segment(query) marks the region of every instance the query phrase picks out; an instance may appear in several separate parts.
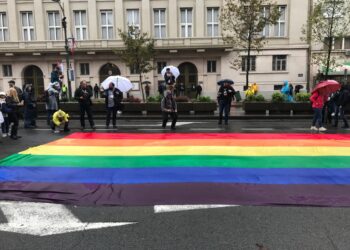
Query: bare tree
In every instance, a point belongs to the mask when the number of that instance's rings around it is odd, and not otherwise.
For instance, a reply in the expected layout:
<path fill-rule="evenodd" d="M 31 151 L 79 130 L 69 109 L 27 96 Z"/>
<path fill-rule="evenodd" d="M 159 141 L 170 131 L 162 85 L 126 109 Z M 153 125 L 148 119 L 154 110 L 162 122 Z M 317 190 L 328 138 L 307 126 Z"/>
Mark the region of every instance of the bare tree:
<path fill-rule="evenodd" d="M 248 88 L 251 59 L 251 51 L 255 50 L 258 51 L 263 48 L 267 41 L 263 33 L 264 29 L 271 25 L 276 24 L 280 16 L 279 7 L 274 3 L 268 0 L 227 0 L 222 10 L 220 20 L 221 20 L 223 37 L 224 41 L 236 50 L 243 50 L 247 52 L 246 62 L 246 85 Z M 241 66 L 243 61 L 238 51 L 231 62 L 232 68 L 237 69 Z"/>

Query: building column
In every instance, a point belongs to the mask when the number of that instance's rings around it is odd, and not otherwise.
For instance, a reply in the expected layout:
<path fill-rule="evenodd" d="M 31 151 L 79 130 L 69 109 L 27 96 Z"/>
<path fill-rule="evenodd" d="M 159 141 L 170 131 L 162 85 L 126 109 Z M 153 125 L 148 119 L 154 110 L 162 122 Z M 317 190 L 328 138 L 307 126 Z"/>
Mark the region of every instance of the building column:
<path fill-rule="evenodd" d="M 98 13 L 97 14 L 96 0 L 89 0 L 88 3 L 88 21 L 89 21 L 88 25 L 88 29 L 89 39 L 92 40 L 97 40 L 98 38 L 99 31 L 98 26 L 98 21 L 97 17 Z"/>
<path fill-rule="evenodd" d="M 19 14 L 17 11 L 16 5 L 16 1 L 7 1 L 7 10 L 8 20 L 9 32 L 10 38 L 9 36 L 9 41 L 14 42 L 18 42 L 19 40 L 23 40 L 21 35 L 20 27 L 19 27 L 17 15 L 19 16 Z"/>
<path fill-rule="evenodd" d="M 34 11 L 33 16 L 34 14 L 35 30 L 35 36 L 37 41 L 45 41 L 45 29 L 47 26 L 44 21 L 44 17 L 46 17 L 46 14 L 43 8 L 42 0 L 34 0 Z"/>
<path fill-rule="evenodd" d="M 74 29 L 74 25 L 73 12 L 71 10 L 69 2 L 71 1 L 67 0 L 63 0 L 64 11 L 65 11 L 64 15 L 66 16 L 67 26 L 67 36 L 70 37 L 75 37 Z"/>
<path fill-rule="evenodd" d="M 115 3 L 115 14 L 114 12 L 116 27 L 116 38 L 119 39 L 120 39 L 118 32 L 119 32 L 118 29 L 120 29 L 123 31 L 125 30 L 124 23 L 124 17 L 125 17 L 123 0 L 116 0 Z"/>
<path fill-rule="evenodd" d="M 150 36 L 151 34 L 151 19 L 152 13 L 150 5 L 150 0 L 142 0 L 141 19 L 141 30 L 142 28 L 143 32 L 147 32 Z"/>
<path fill-rule="evenodd" d="M 204 1 L 202 0 L 196 0 L 195 11 L 195 22 L 194 24 L 196 37 L 204 37 L 204 33 L 206 25 L 205 22 L 205 14 L 206 16 L 204 5 Z"/>
<path fill-rule="evenodd" d="M 169 0 L 168 3 L 167 17 L 168 25 L 168 37 L 171 38 L 177 38 L 178 36 L 178 31 L 179 27 L 178 23 L 178 19 L 177 15 L 178 11 L 177 1 L 171 0 Z"/>

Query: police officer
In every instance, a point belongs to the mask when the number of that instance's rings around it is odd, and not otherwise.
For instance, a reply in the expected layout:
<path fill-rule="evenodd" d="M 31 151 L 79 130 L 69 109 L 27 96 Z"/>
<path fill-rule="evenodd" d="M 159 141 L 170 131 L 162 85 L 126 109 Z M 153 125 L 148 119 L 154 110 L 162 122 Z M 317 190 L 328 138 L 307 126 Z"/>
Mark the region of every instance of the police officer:
<path fill-rule="evenodd" d="M 225 82 L 223 86 L 221 86 L 218 93 L 219 113 L 219 120 L 218 124 L 220 125 L 222 124 L 223 114 L 224 112 L 225 114 L 225 118 L 224 116 L 225 124 L 226 125 L 228 125 L 228 118 L 230 110 L 232 100 L 234 99 L 235 90 L 233 88 L 228 82 Z"/>

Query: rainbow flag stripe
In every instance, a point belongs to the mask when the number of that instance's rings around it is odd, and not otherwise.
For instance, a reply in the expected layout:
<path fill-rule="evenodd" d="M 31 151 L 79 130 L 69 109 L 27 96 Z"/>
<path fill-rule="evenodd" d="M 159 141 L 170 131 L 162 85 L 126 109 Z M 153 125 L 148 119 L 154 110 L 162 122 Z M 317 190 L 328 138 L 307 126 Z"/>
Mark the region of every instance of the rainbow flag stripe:
<path fill-rule="evenodd" d="M 144 205 L 167 204 L 230 204 L 253 205 L 302 205 L 325 206 L 350 206 L 350 140 L 350 135 L 344 134 L 162 134 L 125 134 L 75 133 L 65 138 L 32 148 L 6 158 L 0 161 L 0 199 L 56 202 L 83 205 Z"/>

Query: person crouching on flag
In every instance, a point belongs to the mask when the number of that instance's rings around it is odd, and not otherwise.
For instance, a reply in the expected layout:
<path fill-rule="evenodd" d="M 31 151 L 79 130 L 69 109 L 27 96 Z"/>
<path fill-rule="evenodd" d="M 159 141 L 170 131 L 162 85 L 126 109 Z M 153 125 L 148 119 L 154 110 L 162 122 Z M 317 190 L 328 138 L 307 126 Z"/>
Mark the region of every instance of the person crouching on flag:
<path fill-rule="evenodd" d="M 172 93 L 170 90 L 167 90 L 161 102 L 161 108 L 163 116 L 163 120 L 162 127 L 165 128 L 168 121 L 169 116 L 169 114 L 172 119 L 171 129 L 174 131 L 178 116 L 177 115 L 177 105 Z"/>
<path fill-rule="evenodd" d="M 68 128 L 69 120 L 69 115 L 63 111 L 61 110 L 59 110 L 54 113 L 52 118 L 51 125 L 52 132 L 57 133 L 61 132 L 58 130 L 56 130 L 56 126 L 58 126 L 58 127 L 62 124 L 64 124 L 64 132 L 68 132 L 71 130 Z"/>

